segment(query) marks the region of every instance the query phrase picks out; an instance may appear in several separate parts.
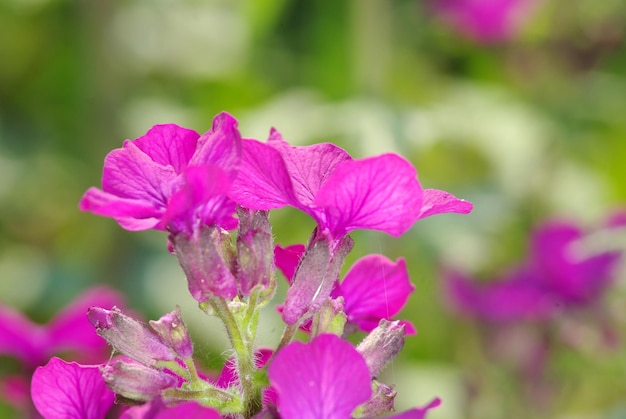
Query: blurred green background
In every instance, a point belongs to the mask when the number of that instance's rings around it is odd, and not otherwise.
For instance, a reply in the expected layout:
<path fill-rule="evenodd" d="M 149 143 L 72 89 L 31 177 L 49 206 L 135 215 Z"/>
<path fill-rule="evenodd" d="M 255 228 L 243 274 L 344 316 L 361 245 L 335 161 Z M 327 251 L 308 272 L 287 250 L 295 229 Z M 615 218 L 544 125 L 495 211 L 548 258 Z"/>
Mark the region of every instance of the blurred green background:
<path fill-rule="evenodd" d="M 416 290 L 402 316 L 413 321 L 419 331 L 388 371 L 385 381 L 397 383 L 399 410 L 441 396 L 445 403 L 428 418 L 506 418 L 538 415 L 517 390 L 515 376 L 483 355 L 474 325 L 450 315 L 441 300 L 439 269 L 446 265 L 473 272 L 491 273 L 523 257 L 529 228 L 549 217 L 567 217 L 591 226 L 626 201 L 626 4 L 621 0 L 544 0 L 510 38 L 489 44 L 470 39 L 434 13 L 428 2 L 413 0 L 286 1 L 282 0 L 0 0 L 0 303 L 14 305 L 42 323 L 82 290 L 96 283 L 107 283 L 127 294 L 130 306 L 152 319 L 181 303 L 209 365 L 221 358 L 223 332 L 215 325 L 209 327 L 194 305 L 174 257 L 167 253 L 165 235 L 158 232 L 127 233 L 111 220 L 80 212 L 76 204 L 87 187 L 100 184 L 103 157 L 127 138 L 138 138 L 153 124 L 172 122 L 203 132 L 210 128 L 212 116 L 224 109 L 238 118 L 243 136 L 264 139 L 274 125 L 292 145 L 331 140 L 358 157 L 396 151 L 415 163 L 423 186 L 444 189 L 476 204 L 471 215 L 443 215 L 421 221 L 399 240 L 374 232 L 354 232 L 356 246 L 345 267 L 368 252 L 406 258 Z M 550 368 L 555 395 L 549 418 L 626 418 L 626 346 L 586 350 L 560 348 Z M 294 210 L 284 209 L 273 214 L 277 243 L 305 242 L 314 223 Z M 260 343 L 275 344 L 281 330 L 274 314 L 270 312 Z M 618 313 L 624 314 L 623 274 L 613 287 L 608 303 Z M 482 384 L 477 392 L 467 379 L 478 375 Z"/>

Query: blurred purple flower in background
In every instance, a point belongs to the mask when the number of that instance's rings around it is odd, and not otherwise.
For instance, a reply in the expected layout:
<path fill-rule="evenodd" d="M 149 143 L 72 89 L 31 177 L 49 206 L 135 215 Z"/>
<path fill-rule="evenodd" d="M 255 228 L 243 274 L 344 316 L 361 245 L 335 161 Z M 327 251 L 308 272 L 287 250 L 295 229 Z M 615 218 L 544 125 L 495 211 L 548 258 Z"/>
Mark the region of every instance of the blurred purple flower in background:
<path fill-rule="evenodd" d="M 110 354 L 110 347 L 95 333 L 86 316 L 87 309 L 93 305 L 111 307 L 116 305 L 124 306 L 124 299 L 120 294 L 105 286 L 99 286 L 90 289 L 80 295 L 56 315 L 48 324 L 42 325 L 34 323 L 18 311 L 8 307 L 0 306 L 0 354 L 17 359 L 21 365 L 21 371 L 17 374 L 0 378 L 0 396 L 19 410 L 25 411 L 29 409 L 30 403 L 28 399 L 28 381 L 35 368 L 45 364 L 54 354 L 63 354 L 70 359 L 87 363 L 100 362 Z"/>
<path fill-rule="evenodd" d="M 461 34 L 477 42 L 484 43 L 496 43 L 503 42 L 515 37 L 524 24 L 529 18 L 536 5 L 540 0 L 433 0 L 432 5 L 434 13 Z"/>
<path fill-rule="evenodd" d="M 545 222 L 532 232 L 526 259 L 496 281 L 480 283 L 457 271 L 449 270 L 444 273 L 444 297 L 453 310 L 462 316 L 474 319 L 480 338 L 480 346 L 488 363 L 498 363 L 501 368 L 509 370 L 520 387 L 519 393 L 527 408 L 540 417 L 548 417 L 558 389 L 549 368 L 558 355 L 560 346 L 564 345 L 579 352 L 590 348 L 595 356 L 599 348 L 614 348 L 619 330 L 611 319 L 612 314 L 603 296 L 617 276 L 623 252 L 610 239 L 622 233 L 618 229 L 623 226 L 618 216 L 614 216 L 604 225 L 592 231 L 584 231 L 576 223 L 559 220 Z M 469 384 L 477 390 L 485 383 L 477 381 Z"/>
<path fill-rule="evenodd" d="M 561 221 L 553 221 L 544 224 L 533 232 L 527 260 L 497 281 L 480 284 L 459 272 L 449 271 L 445 274 L 446 294 L 450 303 L 458 312 L 486 320 L 496 321 L 542 319 L 549 317 L 569 308 L 591 305 L 600 298 L 612 280 L 618 264 L 621 260 L 621 252 L 616 250 L 607 250 L 595 253 L 585 251 L 584 241 L 587 236 L 576 224 Z"/>

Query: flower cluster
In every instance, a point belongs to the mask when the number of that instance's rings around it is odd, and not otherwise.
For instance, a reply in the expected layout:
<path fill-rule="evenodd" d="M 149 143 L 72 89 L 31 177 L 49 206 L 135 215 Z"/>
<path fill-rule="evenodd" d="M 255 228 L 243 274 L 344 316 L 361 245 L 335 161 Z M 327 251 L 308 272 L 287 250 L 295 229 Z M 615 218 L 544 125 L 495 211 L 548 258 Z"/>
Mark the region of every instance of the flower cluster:
<path fill-rule="evenodd" d="M 273 129 L 267 142 L 241 138 L 235 118 L 223 112 L 215 117 L 210 131 L 202 135 L 175 125 L 158 125 L 106 156 L 101 189 L 90 188 L 80 202 L 80 209 L 113 218 L 126 230 L 158 229 L 168 232 L 168 245 L 186 275 L 189 292 L 206 314 L 218 317 L 225 326 L 234 356 L 227 361 L 217 381 L 204 377 L 196 368 L 192 343 L 179 308 L 146 325 L 117 308 L 90 307 L 87 316 L 97 333 L 114 348 L 116 356 L 103 365 L 80 365 L 55 358 L 34 373 L 31 391 L 36 408 L 47 418 L 73 417 L 100 418 L 117 414 L 124 418 L 183 417 L 333 418 L 376 417 L 392 413 L 396 390 L 378 380 L 379 373 L 401 351 L 405 336 L 416 332 L 410 323 L 391 319 L 401 310 L 413 290 L 403 258 L 394 263 L 381 255 L 370 255 L 358 260 L 341 281 L 339 273 L 354 243 L 348 233 L 357 229 L 377 230 L 399 237 L 419 219 L 444 212 L 470 213 L 472 204 L 443 191 L 422 188 L 412 165 L 394 153 L 357 160 L 337 146 L 327 143 L 301 147 L 291 146 Z M 274 246 L 269 211 L 289 205 L 309 215 L 317 223 L 306 245 Z M 256 347 L 255 339 L 260 309 L 274 298 L 277 266 L 290 281 L 286 299 L 279 307 L 285 326 L 280 342 L 273 349 Z M 399 418 L 421 418 L 440 401 L 436 399 L 428 405 L 395 415 Z M 358 329 L 368 333 L 357 347 L 344 338 Z M 308 342 L 293 340 L 300 327 L 308 330 Z M 133 406 L 114 413 L 113 400 Z"/>
<path fill-rule="evenodd" d="M 615 276 L 616 269 L 622 257 L 621 251 L 614 249 L 606 249 L 595 252 L 584 245 L 585 240 L 589 241 L 591 235 L 572 222 L 554 220 L 543 224 L 532 233 L 527 260 L 512 269 L 498 280 L 482 284 L 472 280 L 460 272 L 451 270 L 446 273 L 447 296 L 452 306 L 460 313 L 494 322 L 547 319 L 556 316 L 565 310 L 593 305 L 601 296 Z"/>
<path fill-rule="evenodd" d="M 587 232 L 575 222 L 555 219 L 542 224 L 533 231 L 526 259 L 494 281 L 482 282 L 474 280 L 464 273 L 450 269 L 444 273 L 445 297 L 454 312 L 472 320 L 478 328 L 480 338 L 479 347 L 490 364 L 498 362 L 512 374 L 526 405 L 539 417 L 547 417 L 556 392 L 549 366 L 556 357 L 561 346 L 581 352 L 587 350 L 596 357 L 599 349 L 611 349 L 618 335 L 615 318 L 603 297 L 616 276 L 624 255 L 617 240 L 625 223 L 624 213 L 617 213 L 599 228 Z M 478 391 L 481 384 L 477 382 L 469 385 Z"/>

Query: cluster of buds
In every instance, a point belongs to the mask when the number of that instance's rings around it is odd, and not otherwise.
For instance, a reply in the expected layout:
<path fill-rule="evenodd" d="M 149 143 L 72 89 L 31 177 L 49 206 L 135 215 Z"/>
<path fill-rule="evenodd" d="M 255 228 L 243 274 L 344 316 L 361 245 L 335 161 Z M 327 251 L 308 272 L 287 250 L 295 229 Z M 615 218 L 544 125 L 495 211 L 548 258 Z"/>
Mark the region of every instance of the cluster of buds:
<path fill-rule="evenodd" d="M 197 369 L 191 340 L 179 308 L 146 325 L 115 308 L 91 307 L 87 317 L 96 330 L 115 350 L 116 356 L 99 367 L 101 382 L 93 383 L 93 367 L 55 361 L 35 372 L 32 388 L 42 388 L 50 371 L 72 375 L 88 374 L 90 386 L 77 385 L 74 393 L 66 389 L 51 403 L 52 388 L 46 387 L 46 397 L 33 390 L 33 399 L 40 412 L 63 411 L 62 416 L 81 415 L 72 409 L 96 405 L 98 414 L 83 416 L 97 418 L 113 415 L 109 409 L 114 399 L 129 406 L 121 413 L 127 417 L 152 417 L 167 409 L 167 416 L 196 414 L 208 417 L 311 418 L 377 417 L 394 411 L 395 389 L 379 381 L 379 373 L 400 352 L 406 335 L 416 332 L 411 323 L 390 319 L 399 313 L 413 290 L 403 258 L 394 262 L 381 255 L 370 255 L 358 260 L 341 281 L 338 275 L 354 243 L 349 233 L 356 229 L 378 230 L 399 237 L 421 218 L 444 212 L 468 213 L 473 205 L 441 190 L 422 189 L 411 163 L 393 154 L 357 160 L 338 147 L 328 143 L 302 147 L 291 146 L 273 129 L 267 142 L 241 138 L 234 118 L 224 112 L 214 119 L 212 130 L 202 135 L 175 125 L 159 125 L 106 156 L 101 189 L 90 188 L 80 202 L 81 209 L 113 218 L 126 230 L 167 230 L 169 250 L 176 256 L 186 276 L 189 292 L 206 314 L 222 320 L 234 353 L 217 380 L 206 378 Z M 269 210 L 290 206 L 309 214 L 316 223 L 307 245 L 274 246 Z M 278 268 L 290 282 L 285 301 L 276 306 L 285 324 L 281 339 L 274 348 L 258 348 L 255 343 L 260 310 L 275 298 Z M 436 398 L 431 404 L 404 412 L 397 417 L 421 418 L 440 402 Z M 368 333 L 356 348 L 345 337 L 358 330 Z M 294 340 L 298 329 L 308 332 L 307 343 Z M 90 399 L 90 403 L 77 404 L 73 398 Z"/>

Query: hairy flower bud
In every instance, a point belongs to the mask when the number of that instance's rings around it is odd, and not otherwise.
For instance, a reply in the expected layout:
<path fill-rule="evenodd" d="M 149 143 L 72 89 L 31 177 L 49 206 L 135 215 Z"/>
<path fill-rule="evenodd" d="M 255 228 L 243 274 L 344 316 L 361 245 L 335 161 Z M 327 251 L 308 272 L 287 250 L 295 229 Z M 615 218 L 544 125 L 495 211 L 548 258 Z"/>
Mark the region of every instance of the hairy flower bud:
<path fill-rule="evenodd" d="M 390 321 L 382 319 L 377 327 L 369 333 L 357 347 L 357 351 L 364 357 L 370 371 L 371 377 L 376 377 L 389 361 L 395 358 L 404 345 L 405 329 L 404 325 L 399 321 Z"/>
<path fill-rule="evenodd" d="M 359 407 L 359 417 L 364 417 L 371 418 L 380 416 L 394 411 L 394 401 L 397 393 L 393 388 L 375 380 L 372 380 L 372 387 L 373 393 L 371 399 Z"/>
<path fill-rule="evenodd" d="M 208 301 L 210 297 L 215 295 L 229 300 L 235 298 L 238 292 L 236 280 L 233 274 L 234 252 L 230 234 L 225 230 L 219 227 L 201 227 L 197 233 L 191 236 L 183 233 L 177 234 L 171 237 L 174 251 L 187 277 L 189 290 L 193 298 L 200 303 Z"/>
<path fill-rule="evenodd" d="M 158 336 L 145 325 L 134 319 L 125 315 L 115 306 L 110 311 L 99 307 L 91 307 L 88 311 L 87 315 L 90 322 L 96 329 L 97 334 L 105 339 L 115 350 L 147 366 L 154 366 L 157 361 L 170 361 L 176 358 L 175 352 Z"/>
<path fill-rule="evenodd" d="M 315 314 L 330 295 L 333 287 L 345 258 L 353 246 L 353 241 L 349 236 L 345 236 L 338 242 L 315 228 L 311 240 L 296 271 L 292 284 L 288 291 L 282 315 L 284 320 L 287 324 L 294 324 L 308 314 Z"/>
<path fill-rule="evenodd" d="M 310 336 L 315 337 L 321 334 L 333 334 L 341 337 L 344 333 L 344 329 L 347 319 L 344 309 L 344 301 L 343 297 L 339 297 L 336 299 L 328 298 L 316 314 L 313 319 Z"/>
<path fill-rule="evenodd" d="M 238 206 L 237 211 L 239 218 L 239 229 L 237 239 L 237 259 L 239 288 L 242 295 L 249 295 L 255 286 L 260 285 L 266 290 L 274 279 L 274 249 L 272 232 L 269 220 L 269 211 L 256 211 Z"/>
<path fill-rule="evenodd" d="M 176 386 L 177 380 L 172 376 L 162 371 L 147 367 L 129 360 L 117 360 L 112 364 L 101 367 L 101 372 L 107 386 L 117 394 L 131 400 L 144 401 L 148 401 L 159 395 L 165 389 Z"/>
<path fill-rule="evenodd" d="M 175 310 L 162 316 L 158 321 L 150 321 L 149 324 L 162 340 L 175 351 L 178 356 L 183 359 L 188 359 L 192 357 L 193 353 L 193 346 L 186 326 L 181 315 L 180 307 L 176 306 Z"/>

